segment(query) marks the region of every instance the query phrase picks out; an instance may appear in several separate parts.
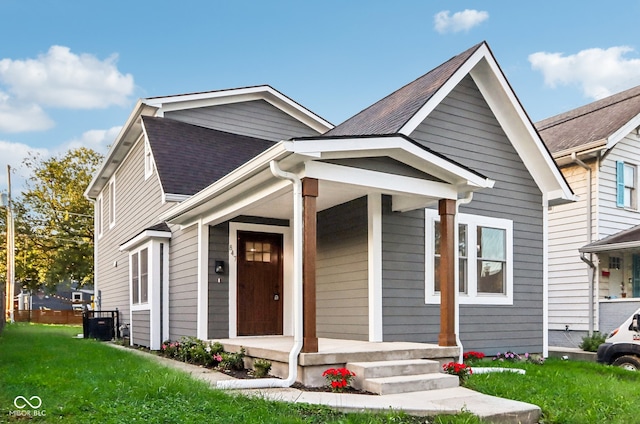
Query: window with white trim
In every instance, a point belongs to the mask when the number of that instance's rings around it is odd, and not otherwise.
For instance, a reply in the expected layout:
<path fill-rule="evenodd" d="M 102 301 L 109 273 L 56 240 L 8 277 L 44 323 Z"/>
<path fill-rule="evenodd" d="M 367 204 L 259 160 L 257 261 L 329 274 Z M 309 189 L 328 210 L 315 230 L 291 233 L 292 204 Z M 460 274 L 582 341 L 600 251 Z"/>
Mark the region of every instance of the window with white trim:
<path fill-rule="evenodd" d="M 637 209 L 637 168 L 635 165 L 621 161 L 616 161 L 616 182 L 617 186 L 616 201 L 617 207 L 633 209 Z"/>
<path fill-rule="evenodd" d="M 148 142 L 145 142 L 144 164 L 145 168 L 145 180 L 149 178 L 153 173 L 153 159 L 151 150 L 150 146 Z"/>
<path fill-rule="evenodd" d="M 109 183 L 108 192 L 109 190 L 109 228 L 115 227 L 116 204 L 116 200 L 115 179 L 112 179 Z"/>
<path fill-rule="evenodd" d="M 513 224 L 511 220 L 458 213 L 458 267 L 457 271 L 459 298 L 460 304 L 513 304 Z M 426 303 L 440 303 L 440 285 L 439 276 L 440 254 L 440 218 L 436 210 L 426 209 L 426 268 Z"/>
<path fill-rule="evenodd" d="M 144 248 L 130 254 L 131 268 L 130 267 L 131 277 L 131 305 L 144 304 L 148 303 L 149 283 L 148 279 L 149 271 L 148 248 Z"/>

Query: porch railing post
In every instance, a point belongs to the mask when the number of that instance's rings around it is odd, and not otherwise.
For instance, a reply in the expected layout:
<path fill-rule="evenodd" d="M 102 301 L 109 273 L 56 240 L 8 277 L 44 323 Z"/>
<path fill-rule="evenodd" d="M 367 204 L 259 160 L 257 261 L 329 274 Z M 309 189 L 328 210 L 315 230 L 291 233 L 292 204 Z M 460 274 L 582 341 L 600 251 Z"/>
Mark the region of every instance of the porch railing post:
<path fill-rule="evenodd" d="M 438 342 L 440 346 L 456 346 L 455 321 L 455 230 L 456 201 L 451 199 L 440 199 L 439 204 L 440 226 L 440 264 L 439 269 L 441 301 L 440 310 L 440 332 Z"/>
<path fill-rule="evenodd" d="M 313 353 L 318 352 L 318 340 L 316 332 L 316 260 L 317 216 L 316 199 L 318 195 L 318 180 L 313 178 L 303 178 L 302 183 L 303 209 L 303 225 L 304 229 L 303 240 L 303 341 L 302 352 L 309 353 Z"/>

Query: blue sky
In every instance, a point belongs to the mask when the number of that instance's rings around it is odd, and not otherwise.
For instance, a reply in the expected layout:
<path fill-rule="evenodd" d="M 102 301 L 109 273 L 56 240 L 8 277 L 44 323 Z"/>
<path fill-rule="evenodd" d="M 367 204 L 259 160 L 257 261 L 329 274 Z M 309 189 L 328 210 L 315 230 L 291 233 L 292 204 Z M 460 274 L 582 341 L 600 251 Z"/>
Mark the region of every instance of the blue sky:
<path fill-rule="evenodd" d="M 106 1 L 0 0 L 0 191 L 6 191 L 6 163 L 16 168 L 13 191 L 19 191 L 27 174 L 20 164 L 28 151 L 36 151 L 45 157 L 83 144 L 105 154 L 138 98 L 268 84 L 335 124 L 336 124 L 478 42 L 487 41 L 523 106 L 534 122 L 640 84 L 640 1 L 540 1 L 536 2 L 496 1 L 290 1 Z"/>

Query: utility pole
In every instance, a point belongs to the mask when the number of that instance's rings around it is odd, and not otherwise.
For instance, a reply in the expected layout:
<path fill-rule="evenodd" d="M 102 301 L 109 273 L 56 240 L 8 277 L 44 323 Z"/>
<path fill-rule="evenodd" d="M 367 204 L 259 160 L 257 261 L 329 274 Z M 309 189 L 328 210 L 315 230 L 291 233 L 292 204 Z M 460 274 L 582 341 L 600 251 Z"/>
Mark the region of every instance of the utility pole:
<path fill-rule="evenodd" d="M 11 189 L 11 169 L 10 165 L 7 165 L 7 178 L 8 188 L 6 205 L 7 259 L 7 278 L 5 295 L 6 293 L 6 317 L 8 322 L 14 322 L 14 307 L 15 267 L 14 229 L 14 222 L 12 212 Z"/>

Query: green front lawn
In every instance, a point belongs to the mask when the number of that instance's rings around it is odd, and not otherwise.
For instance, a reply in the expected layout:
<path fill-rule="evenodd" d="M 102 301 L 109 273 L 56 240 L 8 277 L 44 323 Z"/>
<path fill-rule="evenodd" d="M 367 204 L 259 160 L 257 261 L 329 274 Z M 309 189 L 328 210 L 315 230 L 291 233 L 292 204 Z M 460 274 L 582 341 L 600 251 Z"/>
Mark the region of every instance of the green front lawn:
<path fill-rule="evenodd" d="M 72 338 L 83 330 L 79 327 L 15 324 L 6 326 L 0 338 L 0 422 L 24 422 L 30 417 L 18 415 L 14 401 L 18 395 L 30 400 L 32 396 L 39 396 L 43 403 L 30 418 L 35 422 L 104 423 L 407 423 L 425 422 L 425 420 L 400 414 L 342 414 L 321 406 L 297 405 L 231 395 L 219 390 L 214 390 L 202 382 L 191 379 L 188 375 L 159 365 L 150 359 L 108 346 L 103 342 Z M 471 423 L 480 422 L 466 413 L 462 418 Z M 429 422 L 453 422 L 449 416 Z M 24 400 L 18 399 L 18 404 L 24 407 Z M 22 411 L 32 409 L 26 406 Z"/>
<path fill-rule="evenodd" d="M 30 420 L 38 422 L 103 423 L 180 423 L 203 422 L 247 423 L 461 423 L 476 424 L 481 422 L 469 414 L 431 418 L 419 418 L 398 414 L 342 414 L 321 406 L 297 405 L 231 395 L 223 391 L 215 390 L 183 373 L 162 366 L 150 359 L 108 346 L 103 342 L 72 338 L 82 330 L 78 327 L 14 324 L 6 327 L 0 338 L 0 422 L 21 422 Z M 544 365 L 500 363 L 484 360 L 482 366 L 513 366 L 526 369 L 526 375 L 498 373 L 472 375 L 467 382 L 466 387 L 485 393 L 539 405 L 543 412 L 542 423 L 640 423 L 640 401 L 637 394 L 640 387 L 640 374 L 593 363 L 548 359 Z M 19 416 L 13 403 L 17 396 L 41 398 L 40 416 Z"/>

